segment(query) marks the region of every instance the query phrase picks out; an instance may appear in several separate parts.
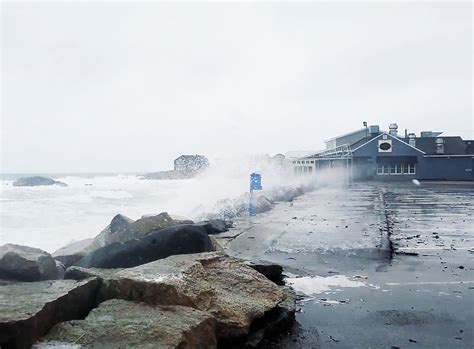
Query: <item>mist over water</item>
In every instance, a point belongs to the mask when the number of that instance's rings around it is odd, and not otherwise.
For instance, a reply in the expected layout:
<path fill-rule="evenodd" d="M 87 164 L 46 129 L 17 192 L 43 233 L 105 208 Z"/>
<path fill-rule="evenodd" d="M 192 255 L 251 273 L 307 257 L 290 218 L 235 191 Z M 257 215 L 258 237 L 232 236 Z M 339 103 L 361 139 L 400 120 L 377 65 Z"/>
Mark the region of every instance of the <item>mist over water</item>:
<path fill-rule="evenodd" d="M 183 180 L 143 180 L 136 174 L 82 175 L 63 175 L 54 179 L 67 183 L 69 187 L 51 186 L 29 187 L 12 187 L 13 177 L 1 180 L 0 205 L 0 244 L 13 243 L 37 247 L 51 252 L 71 242 L 96 236 L 110 221 L 115 215 L 120 213 L 133 219 L 137 219 L 144 215 L 155 214 L 165 211 L 171 214 L 197 219 L 207 213 L 214 213 L 217 204 L 220 200 L 236 198 L 248 192 L 250 172 L 256 171 L 261 173 L 264 191 L 274 190 L 284 186 L 297 186 L 314 182 L 314 177 L 294 176 L 290 168 L 283 169 L 261 159 L 241 157 L 216 161 L 209 170 L 195 178 Z"/>

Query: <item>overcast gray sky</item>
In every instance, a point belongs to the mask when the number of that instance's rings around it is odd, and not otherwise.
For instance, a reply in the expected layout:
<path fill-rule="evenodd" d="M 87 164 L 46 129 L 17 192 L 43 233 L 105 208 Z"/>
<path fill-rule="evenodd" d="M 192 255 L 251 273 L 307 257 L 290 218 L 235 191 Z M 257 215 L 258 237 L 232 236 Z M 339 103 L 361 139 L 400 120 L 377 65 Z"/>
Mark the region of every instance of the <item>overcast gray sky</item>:
<path fill-rule="evenodd" d="M 94 2 L 2 3 L 2 13 L 2 172 L 82 172 L 145 171 L 171 168 L 173 158 L 183 153 L 201 153 L 210 157 L 257 152 L 275 153 L 290 150 L 323 148 L 323 140 L 361 127 L 364 120 L 387 129 L 390 122 L 397 122 L 402 131 L 439 130 L 473 139 L 472 74 L 472 3 L 441 3 L 172 3 Z"/>

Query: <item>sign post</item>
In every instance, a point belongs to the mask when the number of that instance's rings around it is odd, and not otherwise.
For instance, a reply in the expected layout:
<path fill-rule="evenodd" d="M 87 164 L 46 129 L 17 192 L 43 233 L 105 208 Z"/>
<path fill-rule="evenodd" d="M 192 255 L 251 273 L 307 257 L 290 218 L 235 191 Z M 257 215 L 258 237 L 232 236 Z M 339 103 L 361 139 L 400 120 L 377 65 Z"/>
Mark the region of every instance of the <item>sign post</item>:
<path fill-rule="evenodd" d="M 262 190 L 261 179 L 261 175 L 256 173 L 251 173 L 250 176 L 250 186 L 249 197 L 248 216 L 249 218 L 254 215 L 255 215 L 254 208 L 255 210 L 253 199 L 253 191 L 256 190 Z"/>

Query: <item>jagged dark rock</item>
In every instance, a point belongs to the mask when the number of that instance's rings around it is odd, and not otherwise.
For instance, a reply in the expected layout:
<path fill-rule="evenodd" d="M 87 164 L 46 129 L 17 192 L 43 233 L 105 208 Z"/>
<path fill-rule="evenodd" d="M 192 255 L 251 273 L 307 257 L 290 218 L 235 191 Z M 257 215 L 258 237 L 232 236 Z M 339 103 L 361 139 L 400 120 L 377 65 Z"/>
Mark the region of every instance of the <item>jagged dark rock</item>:
<path fill-rule="evenodd" d="M 204 227 L 209 235 L 212 235 L 222 233 L 228 231 L 232 226 L 232 221 L 228 221 L 221 219 L 211 219 L 209 220 L 208 220 L 196 223 L 193 225 Z"/>
<path fill-rule="evenodd" d="M 88 254 L 75 264 L 83 267 L 110 268 L 125 268 L 132 267 L 151 262 L 155 260 L 165 258 L 172 255 L 187 254 L 213 251 L 214 248 L 205 229 L 202 227 L 190 225 L 178 225 L 150 233 L 140 238 L 127 241 L 123 243 L 116 243 L 105 246 L 94 251 Z"/>
<path fill-rule="evenodd" d="M 225 339 L 221 341 L 220 346 L 230 349 L 251 348 L 259 348 L 263 342 L 270 348 L 275 346 L 267 344 L 276 342 L 281 335 L 291 329 L 295 323 L 296 303 L 297 296 L 291 288 L 286 287 L 282 289 L 285 295 L 285 299 L 275 307 L 265 313 L 264 316 L 253 321 L 250 327 L 248 335 L 240 338 L 234 338 L 230 340 Z"/>
<path fill-rule="evenodd" d="M 177 225 L 191 224 L 195 223 L 191 220 L 183 219 L 175 219 L 165 211 L 157 215 L 145 216 L 137 220 L 130 225 L 130 229 L 133 235 L 132 234 L 131 238 L 138 238 L 146 235 L 154 231 L 166 228 Z"/>
<path fill-rule="evenodd" d="M 193 224 L 193 220 L 177 219 L 171 217 L 167 212 L 163 212 L 157 215 L 145 216 L 135 221 L 123 215 L 119 214 L 114 217 L 109 225 L 102 230 L 96 237 L 75 242 L 59 249 L 53 253 L 53 257 L 57 260 L 61 262 L 67 267 L 75 264 L 86 255 L 102 247 L 119 242 L 125 242 L 134 239 L 143 237 L 152 232 L 172 226 L 183 224 Z"/>
<path fill-rule="evenodd" d="M 55 261 L 50 254 L 40 249 L 24 246 L 12 244 L 7 244 L 0 247 L 0 279 L 24 281 L 33 281 L 53 279 L 57 278 L 58 272 Z"/>
<path fill-rule="evenodd" d="M 124 269 L 119 268 L 115 269 L 86 268 L 77 266 L 72 266 L 67 268 L 65 272 L 64 279 L 69 279 L 78 281 L 93 277 L 97 277 L 100 279 L 106 278 L 113 275 L 119 271 Z"/>
<path fill-rule="evenodd" d="M 65 274 L 66 268 L 66 266 L 64 264 L 57 260 L 55 260 L 56 267 L 57 273 L 57 278 L 59 279 L 63 279 Z"/>
<path fill-rule="evenodd" d="M 30 348 L 32 344 L 40 338 L 52 327 L 57 323 L 74 319 L 84 318 L 95 305 L 97 291 L 99 284 L 98 279 L 93 278 L 78 282 L 71 280 L 60 280 L 25 283 L 17 283 L 9 285 L 0 286 L 0 348 L 5 349 L 17 349 Z"/>
<path fill-rule="evenodd" d="M 122 242 L 126 241 L 130 239 L 131 231 L 131 225 L 133 222 L 133 220 L 121 214 L 117 214 L 117 215 L 113 217 L 110 224 L 106 227 L 94 238 L 95 242 L 95 246 L 99 247 L 103 247 L 110 244 L 117 242 Z"/>
<path fill-rule="evenodd" d="M 284 284 L 283 277 L 283 268 L 281 265 L 263 262 L 259 263 L 250 262 L 246 263 L 252 268 L 264 275 L 270 280 L 279 285 L 283 285 Z"/>
<path fill-rule="evenodd" d="M 67 187 L 67 184 L 59 181 L 56 181 L 52 179 L 40 176 L 36 176 L 32 177 L 29 177 L 21 178 L 13 182 L 13 186 L 21 187 L 22 186 L 45 186 L 56 185 L 64 187 Z"/>

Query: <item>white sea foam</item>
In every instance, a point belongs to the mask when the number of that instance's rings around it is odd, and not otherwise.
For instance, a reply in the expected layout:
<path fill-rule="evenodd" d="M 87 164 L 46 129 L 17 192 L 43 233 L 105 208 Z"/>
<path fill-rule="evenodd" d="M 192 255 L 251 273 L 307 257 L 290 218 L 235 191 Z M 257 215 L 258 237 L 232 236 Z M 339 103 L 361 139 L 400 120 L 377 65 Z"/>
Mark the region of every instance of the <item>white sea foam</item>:
<path fill-rule="evenodd" d="M 133 195 L 126 191 L 122 190 L 105 190 L 101 191 L 92 191 L 89 195 L 93 198 L 116 199 L 120 199 L 131 198 L 133 197 Z"/>
<path fill-rule="evenodd" d="M 260 168 L 252 164 L 243 166 L 244 160 L 231 159 L 219 165 L 214 166 L 207 172 L 196 178 L 185 180 L 142 180 L 138 175 L 71 175 L 53 178 L 56 180 L 67 183 L 69 187 L 52 186 L 30 187 L 13 187 L 11 179 L 0 181 L 0 244 L 13 243 L 37 247 L 52 252 L 72 241 L 76 241 L 96 236 L 111 220 L 115 215 L 119 213 L 136 220 L 145 214 L 157 214 L 164 211 L 195 220 L 204 213 L 213 212 L 216 202 L 220 200 L 239 196 L 248 190 L 249 174 Z M 271 189 L 290 184 L 296 185 L 304 179 L 287 178 L 276 171 L 264 169 L 263 183 L 264 189 Z"/>
<path fill-rule="evenodd" d="M 320 294 L 331 290 L 336 287 L 348 288 L 361 287 L 368 286 L 368 284 L 362 281 L 358 280 L 353 280 L 348 277 L 344 275 L 336 275 L 327 277 L 316 276 L 298 277 L 286 278 L 287 284 L 291 285 L 297 292 L 300 292 L 310 296 Z"/>

